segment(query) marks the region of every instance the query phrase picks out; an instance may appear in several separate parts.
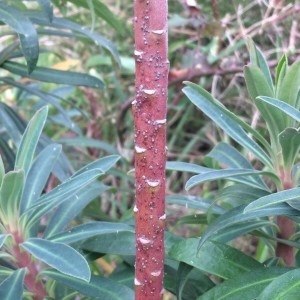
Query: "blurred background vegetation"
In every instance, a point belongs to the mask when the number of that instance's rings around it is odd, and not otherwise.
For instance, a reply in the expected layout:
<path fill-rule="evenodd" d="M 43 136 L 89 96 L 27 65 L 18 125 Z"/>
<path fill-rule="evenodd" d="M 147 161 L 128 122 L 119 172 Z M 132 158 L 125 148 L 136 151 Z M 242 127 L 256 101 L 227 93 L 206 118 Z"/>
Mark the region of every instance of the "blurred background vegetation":
<path fill-rule="evenodd" d="M 133 168 L 133 124 L 130 106 L 134 93 L 134 64 L 133 53 L 134 47 L 132 21 L 133 11 L 133 1 L 125 0 L 88 1 L 78 0 L 53 0 L 54 17 L 62 17 L 81 26 L 77 31 L 67 26 L 53 28 L 36 20 L 40 51 L 37 66 L 56 70 L 86 73 L 98 79 L 97 83 L 90 86 L 61 82 L 48 82 L 37 77 L 33 78 L 20 71 L 11 68 L 11 61 L 25 65 L 25 61 L 20 52 L 18 38 L 4 22 L 0 27 L 0 94 L 1 114 L 0 124 L 1 146 L 0 153 L 5 159 L 7 169 L 11 168 L 15 148 L 8 138 L 14 129 L 21 133 L 27 121 L 38 108 L 48 103 L 50 111 L 45 138 L 64 144 L 65 166 L 69 172 L 102 155 L 120 153 L 123 158 L 116 168 L 112 170 L 105 183 L 113 187 L 105 195 L 90 204 L 82 215 L 82 219 L 113 220 L 131 220 L 134 197 L 134 178 L 127 172 Z M 243 116 L 248 123 L 264 131 L 258 113 L 250 101 L 243 76 L 243 66 L 250 61 L 246 47 L 246 38 L 250 37 L 263 52 L 272 70 L 283 53 L 287 53 L 290 63 L 300 58 L 300 6 L 299 1 L 269 0 L 218 1 L 214 0 L 195 1 L 187 0 L 170 0 L 169 5 L 169 58 L 170 62 L 168 116 L 168 160 L 192 162 L 203 165 L 203 157 L 219 141 L 232 142 L 186 99 L 181 90 L 185 80 L 198 83 L 233 111 Z M 191 220 L 186 214 L 193 215 L 194 210 L 169 203 L 167 207 L 167 226 L 170 231 L 181 236 L 199 236 L 205 226 L 190 225 L 202 223 L 200 219 Z M 176 172 L 169 172 L 167 178 L 167 194 L 185 194 L 184 185 L 190 175 Z M 28 16 L 41 9 L 36 1 L 10 1 L 5 2 L 26 11 Z M 216 188 L 215 183 L 208 183 L 191 190 L 189 194 L 210 197 Z M 236 245 L 251 254 L 255 242 L 239 239 Z M 87 30 L 100 35 L 115 45 L 98 43 L 92 35 L 88 40 L 85 36 Z M 102 261 L 103 272 L 111 272 L 116 262 L 111 258 L 108 264 Z M 11 115 L 16 127 L 6 121 L 3 111 Z M 57 180 L 49 178 L 48 191 L 55 185 Z M 118 52 L 113 59 L 115 48 Z M 204 161 L 208 166 L 212 162 Z"/>

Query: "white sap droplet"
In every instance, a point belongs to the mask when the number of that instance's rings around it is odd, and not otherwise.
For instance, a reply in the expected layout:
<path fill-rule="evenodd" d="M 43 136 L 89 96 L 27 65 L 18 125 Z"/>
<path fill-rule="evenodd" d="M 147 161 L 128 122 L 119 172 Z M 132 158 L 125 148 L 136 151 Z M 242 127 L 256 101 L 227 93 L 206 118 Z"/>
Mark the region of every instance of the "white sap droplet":
<path fill-rule="evenodd" d="M 152 240 L 150 240 L 146 238 L 140 237 L 142 238 L 137 239 L 142 243 L 140 244 L 146 245 L 152 243 Z"/>
<path fill-rule="evenodd" d="M 165 220 L 166 218 L 166 214 L 163 214 L 160 218 L 159 216 L 159 220 Z"/>
<path fill-rule="evenodd" d="M 134 284 L 137 286 L 141 286 L 142 284 L 136 277 L 134 280 Z"/>
<path fill-rule="evenodd" d="M 143 92 L 148 95 L 154 95 L 156 92 L 156 90 L 147 89 L 143 89 Z"/>
<path fill-rule="evenodd" d="M 161 271 L 159 270 L 157 271 L 151 272 L 150 274 L 155 277 L 158 277 L 161 273 Z"/>
<path fill-rule="evenodd" d="M 135 101 L 134 99 L 131 103 L 132 105 L 136 105 L 137 103 L 136 99 Z"/>
<path fill-rule="evenodd" d="M 149 186 L 153 187 L 157 187 L 160 183 L 160 181 L 158 180 L 146 180 L 146 182 Z"/>
<path fill-rule="evenodd" d="M 133 209 L 134 212 L 138 212 L 138 209 L 136 205 L 135 205 Z"/>
<path fill-rule="evenodd" d="M 139 56 L 143 54 L 143 52 L 138 50 L 134 50 L 134 54 L 135 56 Z"/>
<path fill-rule="evenodd" d="M 156 120 L 155 123 L 158 124 L 165 124 L 167 120 L 166 119 L 162 119 L 160 120 Z"/>
<path fill-rule="evenodd" d="M 138 146 L 135 146 L 135 149 L 136 153 L 140 153 L 138 154 L 143 153 L 147 150 L 146 149 Z"/>
<path fill-rule="evenodd" d="M 151 32 L 154 34 L 161 35 L 166 31 L 164 30 L 152 30 Z"/>

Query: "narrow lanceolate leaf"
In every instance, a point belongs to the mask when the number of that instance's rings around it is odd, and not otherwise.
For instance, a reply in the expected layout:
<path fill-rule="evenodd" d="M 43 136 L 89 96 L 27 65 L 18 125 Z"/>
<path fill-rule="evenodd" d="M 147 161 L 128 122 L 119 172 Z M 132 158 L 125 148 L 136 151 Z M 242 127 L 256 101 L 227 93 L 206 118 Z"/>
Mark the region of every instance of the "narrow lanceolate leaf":
<path fill-rule="evenodd" d="M 17 152 L 15 166 L 15 170 L 22 169 L 24 170 L 25 174 L 27 174 L 35 153 L 36 148 L 46 120 L 48 112 L 48 107 L 44 107 L 36 112 L 30 121 L 23 135 Z"/>
<path fill-rule="evenodd" d="M 17 171 L 11 171 L 7 173 L 4 177 L 0 191 L 0 209 L 1 213 L 2 223 L 5 226 L 9 225 L 11 221 L 12 222 L 16 221 L 18 209 L 19 204 L 24 183 L 24 170 L 19 170 Z"/>
<path fill-rule="evenodd" d="M 300 114 L 299 110 L 287 103 L 283 101 L 279 100 L 275 98 L 263 96 L 260 96 L 256 98 L 256 102 L 260 101 L 269 104 L 273 109 L 277 109 L 284 113 L 293 119 L 298 122 L 300 122 Z"/>
<path fill-rule="evenodd" d="M 50 0 L 38 0 L 40 6 L 47 17 L 50 23 L 52 21 L 53 17 L 53 9 L 52 4 Z"/>
<path fill-rule="evenodd" d="M 0 4 L 0 20 L 11 27 L 15 31 L 18 33 L 20 40 L 22 51 L 26 60 L 27 64 L 26 72 L 27 74 L 32 72 L 36 66 L 37 60 L 38 60 L 39 50 L 38 38 L 37 33 L 34 26 L 30 20 L 20 11 L 17 8 L 7 5 L 2 1 Z"/>
<path fill-rule="evenodd" d="M 0 189 L 2 184 L 2 183 L 5 173 L 4 162 L 3 164 L 2 156 L 0 156 Z"/>
<path fill-rule="evenodd" d="M 257 187 L 267 190 L 269 189 L 265 186 L 258 185 L 258 183 L 253 180 L 243 180 L 247 176 L 251 176 L 252 178 L 261 175 L 268 175 L 278 183 L 278 179 L 273 173 L 264 171 L 258 171 L 251 169 L 225 169 L 223 170 L 216 170 L 209 172 L 193 176 L 186 183 L 185 188 L 188 190 L 195 186 L 204 182 L 222 179 L 226 179 L 232 181 L 240 182 L 250 186 Z"/>
<path fill-rule="evenodd" d="M 116 62 L 120 65 L 121 65 L 118 53 L 116 47 L 109 40 L 95 32 L 93 32 L 88 28 L 83 27 L 78 24 L 66 19 L 54 17 L 51 22 L 47 21 L 43 16 L 36 14 L 30 16 L 31 21 L 40 25 L 63 29 L 68 29 L 81 34 L 85 37 L 87 37 L 93 41 L 97 45 L 99 45 L 103 47 L 109 51 L 113 57 Z"/>
<path fill-rule="evenodd" d="M 22 247 L 36 258 L 40 260 L 64 274 L 83 280 L 89 282 L 91 275 L 90 270 L 87 262 L 82 255 L 71 247 L 67 245 L 61 243 L 57 243 L 43 239 L 37 238 L 31 238 L 21 244 Z"/>
<path fill-rule="evenodd" d="M 108 171 L 109 169 L 113 167 L 120 158 L 120 156 L 118 155 L 109 155 L 111 156 L 107 156 L 94 161 L 85 166 L 76 172 L 72 177 L 75 177 L 89 170 L 97 169 L 102 171 L 104 173 Z"/>
<path fill-rule="evenodd" d="M 31 166 L 28 173 L 23 191 L 22 196 L 19 213 L 19 215 L 22 215 L 24 211 L 36 203 L 40 196 L 47 182 L 55 164 L 61 152 L 61 145 L 56 144 L 52 144 L 48 146 L 41 152 L 39 154 Z"/>
<path fill-rule="evenodd" d="M 3 246 L 7 238 L 11 236 L 10 234 L 0 234 L 0 248 Z"/>
<path fill-rule="evenodd" d="M 282 82 L 286 74 L 288 66 L 288 60 L 286 54 L 284 54 L 278 63 L 276 68 L 275 85 L 276 89 L 275 94 L 277 97 L 278 91 L 280 91 L 281 85 L 282 87 Z"/>
<path fill-rule="evenodd" d="M 48 238 L 59 232 L 63 231 L 76 216 L 80 214 L 85 207 L 93 200 L 100 196 L 101 194 L 110 188 L 98 182 L 94 182 L 89 185 L 83 190 L 80 190 L 80 192 L 75 194 L 75 197 L 69 197 L 69 199 L 60 204 L 55 210 L 55 211 L 49 218 L 47 226 L 44 233 L 44 237 Z"/>
<path fill-rule="evenodd" d="M 205 294 L 197 298 L 197 300 L 242 300 L 240 299 L 247 300 L 259 299 L 258 296 L 264 289 L 269 284 L 277 279 L 282 278 L 280 277 L 291 269 L 280 267 L 271 267 L 269 268 L 261 268 L 255 269 L 243 274 L 239 274 L 239 275 L 220 284 L 206 292 Z M 268 300 L 278 299 L 277 298 L 269 297 L 260 299 Z M 281 286 L 280 281 L 277 286 Z M 287 298 L 279 298 L 282 299 L 289 299 Z"/>
<path fill-rule="evenodd" d="M 293 300 L 299 298 L 300 288 L 300 272 L 299 268 L 294 270 L 287 271 L 280 276 L 279 276 L 269 283 L 269 284 L 261 293 L 257 298 L 257 300 L 263 300 L 267 299 L 278 300 L 284 299 L 285 300 Z"/>
<path fill-rule="evenodd" d="M 225 244 L 208 241 L 198 252 L 197 248 L 198 244 L 198 239 L 190 238 L 182 241 L 172 247 L 169 252 L 169 257 L 174 260 L 185 263 L 213 275 L 226 279 L 231 278 L 255 268 L 262 268 L 263 266 L 259 262 L 237 250 Z"/>
<path fill-rule="evenodd" d="M 249 39 L 247 42 L 247 44 L 249 51 L 251 64 L 252 64 L 258 67 L 262 72 L 264 76 L 264 77 L 268 84 L 270 89 L 273 90 L 274 88 L 273 82 L 270 70 L 268 66 L 268 64 L 263 54 L 259 48 L 257 47 L 256 46 L 253 41 Z"/>
<path fill-rule="evenodd" d="M 81 73 L 69 71 L 64 71 L 46 68 L 44 67 L 36 67 L 29 75 L 25 66 L 19 63 L 13 62 L 6 62 L 1 65 L 2 68 L 18 75 L 40 81 L 61 84 L 86 86 L 96 88 L 103 88 L 104 84 L 101 80 L 93 76 Z"/>
<path fill-rule="evenodd" d="M 26 270 L 24 269 L 19 269 L 15 271 L 14 271 L 10 276 L 0 283 L 0 299 L 5 300 L 13 300 L 11 299 L 18 300 L 22 300 L 23 298 L 23 283 L 26 272 Z"/>
<path fill-rule="evenodd" d="M 204 234 L 201 236 L 198 247 L 201 248 L 208 239 L 212 238 L 222 230 L 222 231 L 231 226 L 247 221 L 264 217 L 273 216 L 283 215 L 292 216 L 296 216 L 300 213 L 297 210 L 284 203 L 279 203 L 273 206 L 262 208 L 260 210 L 248 212 L 249 213 L 244 213 L 244 208 L 245 210 L 246 205 L 242 205 L 231 210 L 223 214 L 216 219 L 213 223 L 209 225 Z"/>
<path fill-rule="evenodd" d="M 206 156 L 212 158 L 216 160 L 220 163 L 222 167 L 236 168 L 253 169 L 253 167 L 247 158 L 240 153 L 237 149 L 230 145 L 226 143 L 221 142 L 216 145 Z M 268 188 L 264 182 L 259 176 L 254 176 L 256 177 L 252 177 L 244 178 L 245 181 L 251 180 L 259 186 L 263 188 L 264 189 L 268 189 Z"/>
<path fill-rule="evenodd" d="M 294 128 L 287 128 L 282 132 L 280 133 L 279 137 L 279 141 L 281 146 L 284 163 L 284 164 L 288 170 L 289 169 L 293 166 L 295 160 L 298 156 L 300 148 L 300 132 L 298 129 Z"/>
<path fill-rule="evenodd" d="M 195 164 L 183 162 L 172 161 L 168 161 L 166 164 L 166 168 L 167 170 L 171 170 L 185 172 L 197 173 L 198 174 L 205 173 L 209 171 L 210 171 L 214 170 L 212 169 Z"/>
<path fill-rule="evenodd" d="M 218 214 L 222 214 L 226 212 L 227 211 L 223 208 L 211 202 L 201 198 L 195 196 L 189 195 L 185 195 L 178 194 L 174 195 L 169 195 L 165 198 L 169 204 L 174 204 L 182 206 L 186 208 L 190 208 L 200 210 L 205 212 L 209 210 L 213 213 Z"/>
<path fill-rule="evenodd" d="M 266 141 L 259 135 L 257 131 L 253 130 L 248 124 L 248 126 L 243 122 L 238 120 L 236 116 L 225 108 L 222 104 L 218 102 L 207 92 L 201 88 L 201 87 L 191 83 L 186 83 L 190 86 L 184 88 L 183 91 L 187 96 L 190 100 L 193 103 L 210 118 L 226 133 L 238 143 L 257 157 L 257 158 L 268 166 L 272 168 L 272 163 L 270 157 L 266 153 L 256 142 L 252 140 L 242 127 L 246 127 L 246 130 L 250 133 L 256 138 L 271 152 L 270 147 Z"/>
<path fill-rule="evenodd" d="M 68 244 L 84 240 L 97 235 L 101 235 L 110 233 L 129 232 L 134 232 L 133 227 L 126 224 L 119 223 L 101 222 L 92 222 L 88 223 L 74 227 L 66 231 L 53 236 L 49 239 L 52 241 Z"/>
<path fill-rule="evenodd" d="M 134 299 L 134 294 L 133 290 L 124 285 L 119 283 L 114 280 L 97 276 L 91 276 L 90 282 L 86 282 L 73 277 L 67 276 L 58 272 L 54 270 L 46 270 L 41 272 L 42 274 L 55 280 L 79 292 L 84 295 L 91 297 L 92 299 L 111 300 L 122 300 L 126 299 L 130 300 Z"/>
<path fill-rule="evenodd" d="M 285 202 L 289 203 L 289 201 L 293 201 L 290 203 L 296 203 L 300 201 L 300 188 L 294 188 L 275 193 L 262 197 L 251 203 L 246 207 L 245 208 L 244 213 L 248 213 L 261 210 L 263 208 L 272 207 L 273 205 Z"/>
<path fill-rule="evenodd" d="M 75 202 L 76 196 L 76 192 L 90 183 L 95 180 L 98 176 L 102 174 L 102 171 L 95 169 L 97 170 L 91 170 L 77 176 L 66 181 L 54 189 L 50 192 L 42 196 L 37 203 L 25 211 L 21 217 L 24 216 L 26 217 L 26 213 L 27 214 L 31 215 L 26 226 L 30 227 L 42 216 L 46 213 L 50 211 L 58 205 L 69 199 L 71 197 L 73 197 Z"/>

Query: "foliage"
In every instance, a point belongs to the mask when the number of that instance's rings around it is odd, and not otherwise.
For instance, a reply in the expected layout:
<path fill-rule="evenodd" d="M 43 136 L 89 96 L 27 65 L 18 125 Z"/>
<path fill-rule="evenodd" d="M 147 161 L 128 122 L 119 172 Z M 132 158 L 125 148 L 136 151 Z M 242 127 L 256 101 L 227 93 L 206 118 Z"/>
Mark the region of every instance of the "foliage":
<path fill-rule="evenodd" d="M 206 155 L 207 168 L 193 165 L 173 162 L 169 168 L 196 173 L 186 183 L 186 190 L 209 181 L 218 181 L 218 188 L 210 202 L 210 206 L 206 215 L 208 226 L 199 242 L 187 240 L 173 247 L 169 254 L 177 260 L 198 268 L 225 280 L 199 297 L 198 299 L 281 299 L 292 299 L 299 291 L 298 285 L 291 285 L 287 283 L 297 270 L 277 266 L 276 260 L 283 259 L 279 264 L 285 263 L 290 266 L 294 266 L 294 259 L 286 255 L 287 249 L 299 248 L 298 231 L 289 230 L 290 236 L 283 235 L 288 225 L 299 222 L 299 208 L 298 204 L 299 192 L 299 143 L 298 139 L 300 68 L 299 60 L 289 67 L 286 55 L 277 63 L 275 83 L 262 52 L 249 40 L 249 47 L 251 62 L 244 70 L 248 91 L 266 126 L 267 131 L 251 127 L 239 117 L 233 113 L 206 91 L 198 85 L 188 82 L 183 90 L 191 102 L 199 108 L 221 128 L 236 143 L 234 147 L 227 143 L 220 142 Z M 224 261 L 229 263 L 230 259 L 241 262 L 246 269 L 248 257 L 239 253 L 232 259 L 225 249 L 219 250 L 224 244 L 247 233 L 256 237 L 260 246 L 255 257 L 264 264 L 252 265 L 251 272 L 240 273 L 234 269 L 235 264 L 223 270 L 232 274 L 222 273 L 222 258 L 210 264 L 218 263 L 217 272 L 204 268 L 201 259 L 201 251 L 209 243 L 218 249 L 218 255 L 224 254 Z M 286 253 L 278 251 L 282 244 L 286 247 Z M 282 216 L 288 217 L 286 223 L 279 223 Z M 218 206 L 225 208 L 223 212 L 215 212 Z M 270 217 L 278 216 L 277 220 Z M 190 199 L 186 197 L 186 204 Z"/>

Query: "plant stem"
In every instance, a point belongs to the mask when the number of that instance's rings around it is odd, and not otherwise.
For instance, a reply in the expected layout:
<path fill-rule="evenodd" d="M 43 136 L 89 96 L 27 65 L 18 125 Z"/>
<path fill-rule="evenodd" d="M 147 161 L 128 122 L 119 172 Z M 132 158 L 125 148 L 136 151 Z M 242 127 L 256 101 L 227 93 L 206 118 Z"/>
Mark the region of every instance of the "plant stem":
<path fill-rule="evenodd" d="M 167 57 L 167 0 L 135 0 L 134 7 L 135 56 L 136 66 L 136 96 L 132 104 L 135 130 L 135 166 L 136 204 L 134 208 L 136 227 L 135 300 L 162 299 L 163 289 L 164 255 L 165 201 L 165 173 L 166 151 L 166 106 L 169 63 Z"/>

